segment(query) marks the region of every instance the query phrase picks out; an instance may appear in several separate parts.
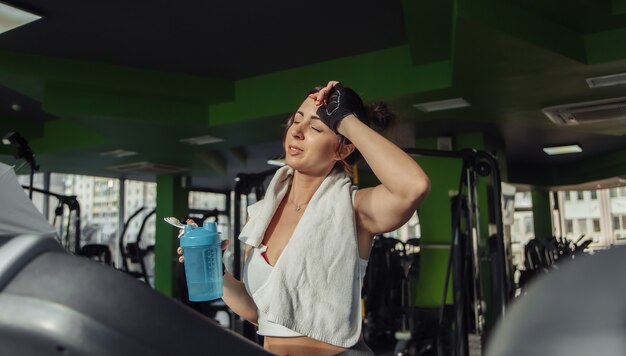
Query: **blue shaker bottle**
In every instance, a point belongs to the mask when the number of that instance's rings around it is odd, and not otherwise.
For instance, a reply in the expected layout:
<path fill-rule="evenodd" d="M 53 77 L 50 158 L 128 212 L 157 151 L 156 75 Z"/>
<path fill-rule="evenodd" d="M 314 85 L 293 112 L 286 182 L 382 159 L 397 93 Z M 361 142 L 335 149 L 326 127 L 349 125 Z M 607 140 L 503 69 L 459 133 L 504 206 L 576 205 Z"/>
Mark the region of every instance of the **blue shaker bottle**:
<path fill-rule="evenodd" d="M 220 236 L 215 222 L 205 222 L 202 228 L 194 228 L 194 226 L 189 224 L 185 225 L 184 232 L 180 239 L 180 245 L 183 249 L 185 271 L 188 290 L 189 300 L 197 302 L 217 299 L 222 297 L 223 291 L 222 254 Z"/>

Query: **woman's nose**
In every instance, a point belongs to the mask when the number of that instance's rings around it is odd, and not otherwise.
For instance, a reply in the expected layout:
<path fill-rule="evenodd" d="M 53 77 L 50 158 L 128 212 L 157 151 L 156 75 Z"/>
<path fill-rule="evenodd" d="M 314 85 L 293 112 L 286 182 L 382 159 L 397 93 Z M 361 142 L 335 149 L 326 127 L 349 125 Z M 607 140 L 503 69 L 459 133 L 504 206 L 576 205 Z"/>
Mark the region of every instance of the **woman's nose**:
<path fill-rule="evenodd" d="M 301 139 L 303 137 L 302 128 L 299 126 L 301 125 L 294 125 L 292 128 L 291 133 L 292 137 Z"/>

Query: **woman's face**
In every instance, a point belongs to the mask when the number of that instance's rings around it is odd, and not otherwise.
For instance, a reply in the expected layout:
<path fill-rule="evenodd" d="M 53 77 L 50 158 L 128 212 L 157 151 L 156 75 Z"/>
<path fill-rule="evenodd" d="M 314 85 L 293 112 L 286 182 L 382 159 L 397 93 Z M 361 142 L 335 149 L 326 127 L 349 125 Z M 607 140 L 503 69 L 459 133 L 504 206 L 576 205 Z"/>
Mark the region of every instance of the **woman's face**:
<path fill-rule="evenodd" d="M 293 118 L 291 125 L 288 129 L 284 144 L 287 165 L 303 173 L 315 175 L 326 175 L 340 158 L 337 150 L 339 143 L 339 137 L 327 126 L 320 120 L 316 113 L 317 107 L 313 99 L 307 97 L 297 110 Z"/>

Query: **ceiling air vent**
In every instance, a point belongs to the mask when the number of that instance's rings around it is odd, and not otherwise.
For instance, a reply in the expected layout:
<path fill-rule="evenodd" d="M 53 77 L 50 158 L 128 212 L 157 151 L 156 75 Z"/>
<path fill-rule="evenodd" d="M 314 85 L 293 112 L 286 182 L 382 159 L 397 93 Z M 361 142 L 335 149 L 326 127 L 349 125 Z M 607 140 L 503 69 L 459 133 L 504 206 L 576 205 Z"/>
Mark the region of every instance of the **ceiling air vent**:
<path fill-rule="evenodd" d="M 182 172 L 187 170 L 186 168 L 182 167 L 144 161 L 138 162 L 120 165 L 112 166 L 107 167 L 107 169 L 122 173 L 143 174 L 153 175 L 170 174 Z"/>
<path fill-rule="evenodd" d="M 587 124 L 612 120 L 622 120 L 626 119 L 626 97 L 579 103 L 556 106 L 548 107 L 542 109 L 543 113 L 552 121 L 558 125 L 570 125 Z"/>

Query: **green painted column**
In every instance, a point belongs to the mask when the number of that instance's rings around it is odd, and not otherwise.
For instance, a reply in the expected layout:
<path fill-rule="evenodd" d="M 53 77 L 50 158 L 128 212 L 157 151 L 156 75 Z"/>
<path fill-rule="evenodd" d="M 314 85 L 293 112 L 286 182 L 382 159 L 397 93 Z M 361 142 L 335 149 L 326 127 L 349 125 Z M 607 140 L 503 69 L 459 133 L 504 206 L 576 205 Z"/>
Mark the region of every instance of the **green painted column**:
<path fill-rule="evenodd" d="M 431 179 L 431 192 L 418 211 L 421 233 L 421 241 L 419 277 L 411 283 L 412 302 L 414 307 L 429 308 L 441 307 L 450 248 L 452 240 L 451 213 L 451 197 L 457 192 L 461 176 L 462 160 L 455 158 L 417 156 L 416 160 Z M 486 327 L 490 328 L 494 323 L 491 313 L 491 279 L 490 253 L 488 243 L 489 233 L 494 230 L 492 207 L 488 198 L 490 187 L 488 183 L 489 177 L 479 177 L 477 184 L 477 203 L 479 207 L 480 236 L 478 240 L 480 264 L 482 299 L 487 303 Z M 497 149 L 497 143 L 491 141 L 481 133 L 468 133 L 453 137 L 453 150 L 469 148 L 480 150 Z M 416 147 L 423 149 L 437 149 L 437 138 L 426 138 L 416 140 Z M 364 173 L 359 176 L 361 187 L 373 186 L 379 183 L 373 175 Z M 448 305 L 453 303 L 452 279 L 450 279 L 445 301 Z"/>
<path fill-rule="evenodd" d="M 458 159 L 438 157 L 417 157 L 417 161 L 429 176 L 431 181 L 431 192 L 419 211 L 421 234 L 421 250 L 420 273 L 417 282 L 412 284 L 413 302 L 416 307 L 439 307 L 442 303 L 445 278 L 448 263 L 449 249 L 452 240 L 451 225 L 451 196 L 456 193 L 461 177 L 462 160 Z M 479 177 L 477 184 L 477 202 L 479 210 L 480 235 L 478 239 L 481 277 L 481 284 L 482 298 L 487 304 L 486 320 L 488 329 L 494 322 L 491 313 L 491 272 L 489 248 L 487 243 L 493 223 L 489 220 L 493 215 L 488 197 L 489 189 L 488 183 L 489 177 Z M 482 133 L 468 133 L 453 137 L 453 148 L 458 151 L 467 148 L 482 150 L 493 145 Z M 417 140 L 416 148 L 437 149 L 436 138 Z M 452 285 L 450 280 L 445 304 L 452 304 Z"/>
<path fill-rule="evenodd" d="M 154 282 L 156 290 L 170 297 L 174 297 L 175 273 L 177 266 L 177 258 L 176 249 L 178 245 L 177 235 L 178 231 L 170 225 L 163 222 L 163 218 L 169 216 L 174 216 L 182 219 L 186 214 L 188 207 L 188 192 L 183 183 L 185 177 L 165 175 L 157 176 L 157 194 L 156 201 L 157 205 L 156 216 L 155 257 L 155 275 Z"/>
<path fill-rule="evenodd" d="M 418 212 L 421 232 L 420 266 L 419 273 L 416 283 L 412 283 L 411 289 L 414 307 L 441 307 L 451 241 L 451 225 L 450 196 L 457 190 L 460 177 L 461 161 L 453 158 L 430 157 L 420 156 L 415 159 L 429 177 L 431 182 L 431 190 L 428 197 L 423 203 Z M 417 140 L 416 148 L 437 149 L 436 138 Z M 450 279 L 446 299 L 446 304 L 452 304 L 452 279 Z"/>
<path fill-rule="evenodd" d="M 553 236 L 552 215 L 549 196 L 549 191 L 543 191 L 536 190 L 531 193 L 532 205 L 534 232 L 536 238 L 549 238 Z"/>

